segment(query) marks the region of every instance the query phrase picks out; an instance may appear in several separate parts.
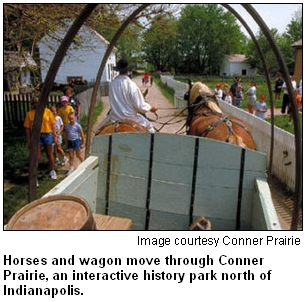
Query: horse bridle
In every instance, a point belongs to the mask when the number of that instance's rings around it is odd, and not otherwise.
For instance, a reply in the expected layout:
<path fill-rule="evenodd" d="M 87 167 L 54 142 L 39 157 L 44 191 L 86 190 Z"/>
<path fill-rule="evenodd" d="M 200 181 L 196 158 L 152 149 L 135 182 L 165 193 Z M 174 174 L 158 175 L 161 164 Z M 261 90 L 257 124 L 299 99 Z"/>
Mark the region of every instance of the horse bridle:
<path fill-rule="evenodd" d="M 225 115 L 226 114 L 221 114 L 217 112 L 216 112 L 210 108 L 210 109 L 199 114 L 193 112 L 202 105 L 206 105 L 206 103 L 210 100 L 215 102 L 218 104 L 217 100 L 214 95 L 206 94 L 208 95 L 199 95 L 196 99 L 194 103 L 190 104 L 189 103 L 190 93 L 188 92 L 190 91 L 186 92 L 184 96 L 184 100 L 188 101 L 188 112 L 187 125 L 190 126 L 191 120 L 193 116 L 209 116 L 211 113 L 215 115 L 219 116 L 219 119 L 207 127 L 203 132 L 201 136 L 205 137 L 220 124 L 225 123 L 229 131 L 229 136 L 234 133 L 232 126 L 233 122 L 245 130 L 246 132 L 250 133 L 248 129 L 241 123 L 237 121 L 232 120 Z M 226 140 L 229 141 L 229 138 Z"/>

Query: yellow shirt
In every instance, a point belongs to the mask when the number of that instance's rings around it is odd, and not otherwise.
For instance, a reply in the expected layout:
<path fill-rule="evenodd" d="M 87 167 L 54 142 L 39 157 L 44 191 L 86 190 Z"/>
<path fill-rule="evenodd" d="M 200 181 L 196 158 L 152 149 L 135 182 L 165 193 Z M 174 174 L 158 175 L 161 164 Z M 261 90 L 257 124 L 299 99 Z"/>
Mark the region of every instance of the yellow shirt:
<path fill-rule="evenodd" d="M 40 133 L 50 133 L 52 132 L 52 128 L 55 123 L 55 118 L 53 114 L 50 110 L 46 108 L 44 111 L 41 129 Z M 32 129 L 35 115 L 35 110 L 32 109 L 26 113 L 25 121 L 24 122 L 24 127 L 28 129 Z"/>
<path fill-rule="evenodd" d="M 69 123 L 69 119 L 68 118 L 69 114 L 74 112 L 74 110 L 72 106 L 68 105 L 66 106 L 68 107 L 62 107 L 58 110 L 58 114 L 62 119 L 64 125 L 68 123 Z"/>

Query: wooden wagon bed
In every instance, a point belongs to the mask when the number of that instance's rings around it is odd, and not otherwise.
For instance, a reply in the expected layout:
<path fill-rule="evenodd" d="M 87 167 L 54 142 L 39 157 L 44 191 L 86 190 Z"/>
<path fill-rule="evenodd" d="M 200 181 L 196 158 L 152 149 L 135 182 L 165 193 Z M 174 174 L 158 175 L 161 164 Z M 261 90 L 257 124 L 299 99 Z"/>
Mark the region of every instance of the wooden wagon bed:
<path fill-rule="evenodd" d="M 47 194 L 74 194 L 84 198 L 90 203 L 93 212 L 132 219 L 132 229 L 143 230 L 187 230 L 189 225 L 199 217 L 203 215 L 211 221 L 212 230 L 223 230 L 280 229 L 270 192 L 265 176 L 266 164 L 266 158 L 265 154 L 221 142 L 203 138 L 188 136 L 168 134 L 147 134 L 119 133 L 111 135 L 98 136 L 94 138 L 92 146 L 92 155 L 80 165 L 78 169 Z"/>

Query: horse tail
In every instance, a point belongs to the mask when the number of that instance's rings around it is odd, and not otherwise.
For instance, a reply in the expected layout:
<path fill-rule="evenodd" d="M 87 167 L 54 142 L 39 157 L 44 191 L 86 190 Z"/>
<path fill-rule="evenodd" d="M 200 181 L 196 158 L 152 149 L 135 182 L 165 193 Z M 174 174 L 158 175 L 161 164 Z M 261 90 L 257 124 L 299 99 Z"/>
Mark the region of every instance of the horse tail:
<path fill-rule="evenodd" d="M 228 139 L 228 142 L 232 144 L 235 144 L 241 147 L 245 147 L 243 148 L 247 147 L 244 143 L 242 137 L 234 133 L 231 133 Z"/>

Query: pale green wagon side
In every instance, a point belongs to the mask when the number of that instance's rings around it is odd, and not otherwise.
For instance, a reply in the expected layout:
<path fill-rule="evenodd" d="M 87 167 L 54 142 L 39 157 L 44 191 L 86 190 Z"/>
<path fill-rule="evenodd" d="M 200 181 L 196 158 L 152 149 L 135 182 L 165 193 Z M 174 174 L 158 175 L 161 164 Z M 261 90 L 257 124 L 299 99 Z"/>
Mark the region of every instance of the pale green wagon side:
<path fill-rule="evenodd" d="M 211 221 L 212 230 L 277 230 L 281 229 L 272 200 L 270 191 L 266 178 L 266 155 L 256 151 L 245 149 L 226 143 L 204 138 L 171 134 L 123 133 L 109 135 L 97 136 L 93 138 L 91 155 L 69 176 L 45 195 L 68 194 L 79 196 L 87 200 L 93 212 L 112 216 L 128 218 L 132 220 L 132 230 L 188 230 L 189 226 L 199 217 L 204 216 Z"/>

